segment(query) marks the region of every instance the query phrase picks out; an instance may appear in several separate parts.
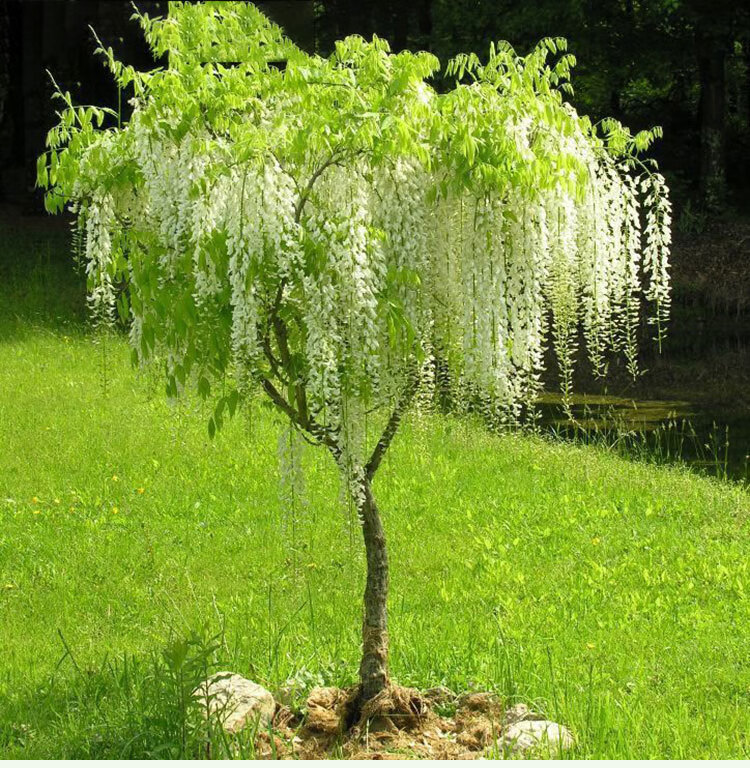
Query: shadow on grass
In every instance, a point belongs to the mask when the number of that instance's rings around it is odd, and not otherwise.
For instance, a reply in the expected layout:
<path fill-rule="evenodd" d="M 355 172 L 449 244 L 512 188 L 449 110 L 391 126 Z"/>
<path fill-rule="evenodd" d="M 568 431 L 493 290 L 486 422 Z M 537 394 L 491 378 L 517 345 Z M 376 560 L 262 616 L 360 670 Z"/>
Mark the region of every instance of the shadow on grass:
<path fill-rule="evenodd" d="M 10 758 L 75 759 L 185 759 L 252 758 L 254 754 L 255 729 L 249 728 L 239 737 L 228 737 L 217 724 L 217 716 L 207 716 L 208 700 L 194 697 L 192 693 L 208 676 L 229 665 L 222 631 L 214 635 L 205 629 L 185 636 L 173 636 L 163 650 L 140 656 L 127 655 L 117 659 L 105 659 L 98 668 L 81 667 L 61 634 L 63 654 L 53 675 L 45 684 L 33 690 L 21 690 L 5 701 L 4 713 L 0 718 L 0 755 Z"/>
<path fill-rule="evenodd" d="M 47 330 L 68 333 L 85 329 L 87 324 L 86 279 L 84 272 L 77 267 L 73 259 L 69 232 L 64 228 L 46 226 L 44 219 L 27 220 L 22 217 L 13 217 L 3 210 L 0 214 L 0 326 L 0 342 L 16 341 L 23 338 L 31 327 L 42 327 Z"/>

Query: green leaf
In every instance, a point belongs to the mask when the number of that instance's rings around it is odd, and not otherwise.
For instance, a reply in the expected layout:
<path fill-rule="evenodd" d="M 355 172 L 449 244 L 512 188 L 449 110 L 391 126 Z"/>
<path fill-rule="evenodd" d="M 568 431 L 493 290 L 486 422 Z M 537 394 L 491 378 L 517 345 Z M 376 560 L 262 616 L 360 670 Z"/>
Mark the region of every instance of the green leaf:
<path fill-rule="evenodd" d="M 36 183 L 38 187 L 47 187 L 49 182 L 46 153 L 39 156 L 37 160 L 37 178 Z"/>
<path fill-rule="evenodd" d="M 227 405 L 230 417 L 234 416 L 240 397 L 239 391 L 235 389 L 230 394 L 227 399 Z"/>
<path fill-rule="evenodd" d="M 198 381 L 198 392 L 201 397 L 205 399 L 209 396 L 211 387 L 210 388 L 210 383 L 207 377 L 201 376 Z"/>
<path fill-rule="evenodd" d="M 125 323 L 129 318 L 129 303 L 127 294 L 124 290 L 120 295 L 117 301 L 117 306 L 118 314 L 122 322 Z"/>

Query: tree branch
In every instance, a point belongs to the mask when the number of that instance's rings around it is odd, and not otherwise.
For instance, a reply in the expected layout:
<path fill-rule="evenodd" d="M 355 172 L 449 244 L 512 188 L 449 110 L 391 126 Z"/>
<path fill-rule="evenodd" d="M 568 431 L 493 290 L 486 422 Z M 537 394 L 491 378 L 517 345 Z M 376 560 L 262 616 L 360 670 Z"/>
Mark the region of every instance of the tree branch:
<path fill-rule="evenodd" d="M 267 335 L 260 337 L 260 343 L 263 351 L 268 361 L 273 375 L 283 384 L 288 386 L 288 380 L 284 377 L 279 369 L 279 362 L 276 358 L 271 347 L 270 340 Z"/>
<path fill-rule="evenodd" d="M 262 347 L 276 377 L 287 385 L 291 382 L 294 375 L 288 341 L 288 329 L 286 324 L 279 314 L 283 293 L 288 280 L 284 277 L 279 284 L 274 302 L 269 312 L 269 325 L 273 330 L 281 359 L 280 364 L 289 376 L 286 380 L 278 372 L 279 362 L 273 354 L 268 331 L 262 341 Z M 304 420 L 309 421 L 308 407 L 304 385 L 297 379 L 295 383 L 295 397 L 298 413 Z"/>
<path fill-rule="evenodd" d="M 299 223 L 305 205 L 312 191 L 313 186 L 317 180 L 327 168 L 336 163 L 338 158 L 338 151 L 334 151 L 326 161 L 314 171 L 301 195 L 295 210 L 295 222 Z"/>
<path fill-rule="evenodd" d="M 268 378 L 262 378 L 261 383 L 265 391 L 276 407 L 289 417 L 295 426 L 311 435 L 322 444 L 329 448 L 336 459 L 340 456 L 340 449 L 329 430 L 319 424 L 310 415 L 302 415 L 292 407 Z"/>
<path fill-rule="evenodd" d="M 292 420 L 295 424 L 299 424 L 299 419 L 297 413 L 278 391 L 273 383 L 268 378 L 262 378 L 261 382 L 264 389 L 275 405 Z"/>
<path fill-rule="evenodd" d="M 285 323 L 279 315 L 283 294 L 287 281 L 284 277 L 279 283 L 274 301 L 268 312 L 268 322 L 265 335 L 259 333 L 262 350 L 270 366 L 272 374 L 282 384 L 288 387 L 295 374 L 292 364 L 288 341 L 288 331 Z M 294 385 L 296 408 L 283 397 L 270 378 L 262 377 L 260 383 L 276 407 L 289 417 L 293 424 L 303 432 L 307 432 L 322 444 L 326 445 L 337 459 L 340 453 L 338 444 L 330 430 L 316 422 L 309 412 L 304 384 L 297 379 Z M 280 361 L 273 353 L 270 336 L 272 330 L 278 346 Z M 286 373 L 286 377 L 282 374 L 282 370 Z"/>
<path fill-rule="evenodd" d="M 404 415 L 417 391 L 419 384 L 419 375 L 415 373 L 410 379 L 401 395 L 371 456 L 364 468 L 366 481 L 371 481 L 392 441 Z"/>

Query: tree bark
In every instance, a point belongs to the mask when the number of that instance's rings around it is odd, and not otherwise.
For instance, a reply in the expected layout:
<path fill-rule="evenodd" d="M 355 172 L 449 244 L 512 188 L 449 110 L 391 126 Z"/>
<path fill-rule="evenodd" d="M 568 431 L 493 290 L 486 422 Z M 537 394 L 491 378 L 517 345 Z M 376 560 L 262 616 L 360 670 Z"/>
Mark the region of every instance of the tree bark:
<path fill-rule="evenodd" d="M 360 668 L 360 701 L 368 701 L 389 685 L 388 662 L 388 650 L 389 644 L 387 614 L 387 604 L 389 572 L 385 534 L 379 512 L 372 494 L 370 482 L 366 477 L 363 483 L 364 496 L 361 505 L 362 527 L 366 552 L 367 568 L 366 585 L 364 595 L 364 614 L 362 634 L 363 644 Z"/>
<path fill-rule="evenodd" d="M 371 482 L 400 425 L 401 421 L 418 389 L 420 379 L 418 371 L 414 371 L 407 383 L 364 470 L 360 510 L 367 564 L 366 586 L 364 596 L 363 647 L 360 668 L 360 703 L 371 699 L 389 685 L 388 662 L 389 641 L 387 617 L 387 602 L 389 578 L 388 560 L 385 534 L 379 512 L 372 493 Z"/>
<path fill-rule="evenodd" d="M 700 129 L 701 151 L 700 186 L 701 195 L 707 208 L 712 211 L 720 208 L 725 198 L 726 190 L 725 127 L 726 96 L 725 67 L 727 51 L 723 41 L 712 35 L 697 34 L 697 50 L 700 85 Z"/>
<path fill-rule="evenodd" d="M 6 0 L 0 0 L 0 127 L 2 127 L 3 121 L 10 83 L 9 67 L 10 57 L 9 53 L 10 35 L 10 18 Z"/>

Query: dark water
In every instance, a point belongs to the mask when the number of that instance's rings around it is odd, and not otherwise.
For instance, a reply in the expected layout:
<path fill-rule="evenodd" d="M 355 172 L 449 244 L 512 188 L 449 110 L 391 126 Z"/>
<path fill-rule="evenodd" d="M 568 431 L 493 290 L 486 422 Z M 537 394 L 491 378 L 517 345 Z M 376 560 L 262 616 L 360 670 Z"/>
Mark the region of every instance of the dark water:
<path fill-rule="evenodd" d="M 542 431 L 564 438 L 589 443 L 602 443 L 614 447 L 626 455 L 662 462 L 683 462 L 710 474 L 750 482 L 750 411 L 733 411 L 724 404 L 675 400 L 639 400 L 611 395 L 581 395 L 573 397 L 570 404 L 572 419 L 564 412 L 561 395 L 545 394 L 539 404 Z"/>
<path fill-rule="evenodd" d="M 615 375 L 607 390 L 586 379 L 577 385 L 579 395 L 571 397 L 570 408 L 573 420 L 566 414 L 560 394 L 545 394 L 539 402 L 542 429 L 568 439 L 609 444 L 628 454 L 656 461 L 682 461 L 708 473 L 750 482 L 750 315 L 714 314 L 705 308 L 677 305 L 667 341 L 659 355 L 646 345 L 643 361 L 647 371 L 635 384 Z"/>

